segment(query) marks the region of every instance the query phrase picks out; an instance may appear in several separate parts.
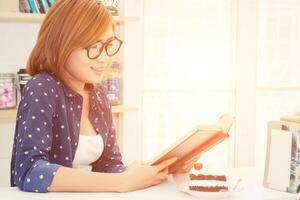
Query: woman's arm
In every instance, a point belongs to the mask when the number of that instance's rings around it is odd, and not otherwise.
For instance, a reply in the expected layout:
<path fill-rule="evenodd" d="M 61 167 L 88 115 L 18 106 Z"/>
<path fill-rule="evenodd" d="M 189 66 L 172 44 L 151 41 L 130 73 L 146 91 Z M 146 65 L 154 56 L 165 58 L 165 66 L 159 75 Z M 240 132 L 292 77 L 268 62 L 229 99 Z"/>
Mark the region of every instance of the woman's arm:
<path fill-rule="evenodd" d="M 51 183 L 54 174 L 60 166 L 57 164 L 50 162 L 49 155 L 49 151 L 51 150 L 53 142 L 53 133 L 51 125 L 53 122 L 53 115 L 55 114 L 56 96 L 55 98 L 56 90 L 56 82 L 52 79 L 50 75 L 42 74 L 38 74 L 29 81 L 23 89 L 22 98 L 18 107 L 18 115 L 15 130 L 15 135 L 11 163 L 11 186 L 18 186 L 22 191 L 37 192 L 47 192 L 47 189 Z"/>
<path fill-rule="evenodd" d="M 177 158 L 171 158 L 157 165 L 153 166 L 143 164 L 135 163 L 129 166 L 128 170 L 122 173 L 110 173 L 88 172 L 77 169 L 70 168 L 64 167 L 59 167 L 53 179 L 48 191 L 57 192 L 100 192 L 126 192 L 130 191 L 144 188 L 161 183 L 162 181 L 166 179 L 168 172 L 166 168 L 177 160 Z"/>
<path fill-rule="evenodd" d="M 88 172 L 77 169 L 70 168 L 61 166 L 57 171 L 48 190 L 48 191 L 63 192 L 101 192 L 101 191 L 106 192 L 120 192 L 123 178 L 123 173 L 108 173 Z"/>

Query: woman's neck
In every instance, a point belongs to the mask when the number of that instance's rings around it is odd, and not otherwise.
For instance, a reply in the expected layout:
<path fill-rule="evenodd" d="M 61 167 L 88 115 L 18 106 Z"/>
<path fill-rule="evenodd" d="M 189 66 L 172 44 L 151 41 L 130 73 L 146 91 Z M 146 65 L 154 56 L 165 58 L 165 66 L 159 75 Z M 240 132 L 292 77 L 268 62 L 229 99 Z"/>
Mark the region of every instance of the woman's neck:
<path fill-rule="evenodd" d="M 86 85 L 86 83 L 75 79 L 71 76 L 69 74 L 67 79 L 66 82 L 70 88 L 71 89 L 82 96 L 87 96 L 89 94 L 89 90 L 85 87 Z"/>

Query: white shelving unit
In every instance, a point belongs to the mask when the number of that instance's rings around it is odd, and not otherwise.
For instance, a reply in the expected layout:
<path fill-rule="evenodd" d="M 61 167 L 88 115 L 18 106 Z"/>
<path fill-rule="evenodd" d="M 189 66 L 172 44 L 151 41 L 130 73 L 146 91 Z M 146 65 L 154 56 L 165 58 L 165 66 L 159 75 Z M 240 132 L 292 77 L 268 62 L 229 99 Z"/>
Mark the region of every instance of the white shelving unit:
<path fill-rule="evenodd" d="M 16 119 L 17 111 L 17 109 L 2 109 L 4 110 L 0 110 L 0 124 L 11 123 L 15 123 Z M 118 106 L 112 106 L 112 112 L 114 116 L 119 117 L 119 115 L 125 112 L 133 112 L 137 111 L 137 109 L 133 107 L 126 106 L 120 105 L 116 105 Z"/>

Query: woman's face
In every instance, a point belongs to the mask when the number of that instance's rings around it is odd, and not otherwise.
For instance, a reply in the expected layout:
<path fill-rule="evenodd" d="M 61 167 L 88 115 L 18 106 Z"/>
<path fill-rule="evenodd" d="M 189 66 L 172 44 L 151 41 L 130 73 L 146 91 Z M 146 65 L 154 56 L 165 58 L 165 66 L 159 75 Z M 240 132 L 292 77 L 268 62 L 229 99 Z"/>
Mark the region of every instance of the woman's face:
<path fill-rule="evenodd" d="M 74 51 L 70 54 L 65 67 L 67 73 L 70 77 L 66 78 L 68 82 L 69 82 L 78 89 L 83 87 L 85 83 L 101 83 L 104 73 L 104 69 L 110 65 L 112 58 L 107 55 L 104 49 L 98 58 L 94 59 L 90 59 L 87 54 L 87 50 L 82 48 Z M 114 33 L 112 27 L 107 30 L 99 40 L 104 41 L 104 42 L 114 36 Z M 96 43 L 90 46 L 95 50 L 100 47 L 101 43 Z"/>

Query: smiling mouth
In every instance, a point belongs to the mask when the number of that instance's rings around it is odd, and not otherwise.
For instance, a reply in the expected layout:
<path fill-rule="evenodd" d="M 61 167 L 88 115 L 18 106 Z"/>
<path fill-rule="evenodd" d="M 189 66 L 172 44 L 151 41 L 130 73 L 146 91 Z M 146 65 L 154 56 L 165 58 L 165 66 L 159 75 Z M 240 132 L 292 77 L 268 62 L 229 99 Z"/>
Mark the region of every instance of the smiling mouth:
<path fill-rule="evenodd" d="M 103 73 L 104 69 L 102 67 L 100 68 L 90 67 L 92 70 L 98 73 Z"/>

